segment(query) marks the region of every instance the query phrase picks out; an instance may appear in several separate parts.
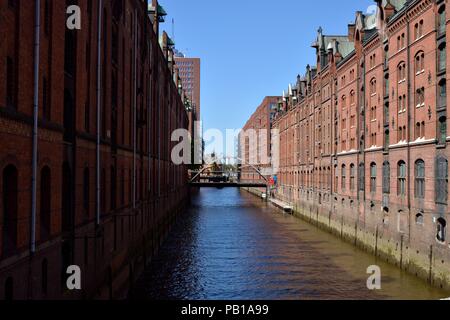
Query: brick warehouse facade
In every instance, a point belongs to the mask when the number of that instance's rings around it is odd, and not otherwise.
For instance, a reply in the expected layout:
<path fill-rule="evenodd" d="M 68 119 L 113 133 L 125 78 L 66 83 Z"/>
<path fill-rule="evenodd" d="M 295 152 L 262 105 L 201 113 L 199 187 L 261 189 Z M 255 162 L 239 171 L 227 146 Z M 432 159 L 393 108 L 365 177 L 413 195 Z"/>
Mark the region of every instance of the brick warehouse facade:
<path fill-rule="evenodd" d="M 277 110 L 280 97 L 265 97 L 261 104 L 251 116 L 243 128 L 238 138 L 238 157 L 240 161 L 240 178 L 241 182 L 259 183 L 264 182 L 264 178 L 254 169 L 256 168 L 268 178 L 271 176 L 264 173 L 264 169 L 268 169 L 271 167 L 270 162 L 272 149 L 271 136 L 270 132 L 272 128 L 272 123 Z M 262 192 L 266 192 L 266 190 L 259 190 Z M 268 159 L 261 159 L 266 156 Z M 248 165 L 255 165 L 253 167 Z"/>
<path fill-rule="evenodd" d="M 355 23 L 348 25 L 348 36 L 327 36 L 320 28 L 312 45 L 317 54 L 316 67 L 307 66 L 306 71 L 280 100 L 273 127 L 280 130 L 280 167 L 276 197 L 293 205 L 296 213 L 404 269 L 440 287 L 450 288 L 450 253 L 448 176 L 449 142 L 447 108 L 450 101 L 447 95 L 447 78 L 450 68 L 445 39 L 450 32 L 447 0 L 378 0 L 376 13 L 367 15 L 357 11 Z"/>
<path fill-rule="evenodd" d="M 94 1 L 86 0 L 42 0 L 40 10 L 39 114 L 37 149 L 36 201 L 33 203 L 33 135 L 34 61 L 35 1 L 1 0 L 0 5 L 0 132 L 0 255 L 0 299 L 48 299 L 113 298 L 125 291 L 157 250 L 176 215 L 187 201 L 186 167 L 173 165 L 170 154 L 172 149 L 171 134 L 174 129 L 189 127 L 179 75 L 174 69 L 173 54 L 167 35 L 163 34 L 160 46 L 158 23 L 163 20 L 163 10 L 155 0 L 148 10 L 147 1 L 131 0 Z M 67 291 L 65 285 L 65 269 L 74 264 L 81 267 L 83 291 Z M 66 8 L 73 3 L 81 8 L 81 30 L 69 30 L 66 26 Z M 32 218 L 33 206 L 36 210 L 35 223 Z"/>

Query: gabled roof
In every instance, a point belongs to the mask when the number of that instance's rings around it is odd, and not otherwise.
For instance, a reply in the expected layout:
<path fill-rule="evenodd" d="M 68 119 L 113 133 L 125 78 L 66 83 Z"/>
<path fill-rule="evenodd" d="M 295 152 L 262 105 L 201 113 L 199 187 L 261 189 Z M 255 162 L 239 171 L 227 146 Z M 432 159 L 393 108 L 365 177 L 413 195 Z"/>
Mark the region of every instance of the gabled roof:
<path fill-rule="evenodd" d="M 397 11 L 401 10 L 404 7 L 408 0 L 382 0 L 382 6 L 384 7 L 389 4 L 393 5 Z"/>

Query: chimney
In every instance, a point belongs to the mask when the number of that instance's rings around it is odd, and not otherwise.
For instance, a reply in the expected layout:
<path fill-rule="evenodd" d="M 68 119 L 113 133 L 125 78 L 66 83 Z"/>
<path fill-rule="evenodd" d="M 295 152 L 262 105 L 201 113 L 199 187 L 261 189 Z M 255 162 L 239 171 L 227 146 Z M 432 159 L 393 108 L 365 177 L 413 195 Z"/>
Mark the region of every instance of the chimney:
<path fill-rule="evenodd" d="M 356 28 L 355 24 L 349 24 L 348 27 L 348 37 L 349 41 L 353 42 L 354 40 L 354 36 L 355 34 Z"/>

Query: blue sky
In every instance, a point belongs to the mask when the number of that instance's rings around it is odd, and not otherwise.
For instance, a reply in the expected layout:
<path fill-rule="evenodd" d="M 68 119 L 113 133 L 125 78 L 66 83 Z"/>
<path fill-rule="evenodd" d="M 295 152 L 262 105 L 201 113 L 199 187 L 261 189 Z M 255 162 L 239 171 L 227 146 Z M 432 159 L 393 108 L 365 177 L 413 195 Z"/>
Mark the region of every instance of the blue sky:
<path fill-rule="evenodd" d="M 215 128 L 222 130 L 241 128 L 265 96 L 270 95 L 280 95 L 290 82 L 294 82 L 298 73 L 303 73 L 307 64 L 314 64 L 315 58 L 314 50 L 310 46 L 315 38 L 318 27 L 322 26 L 325 34 L 347 34 L 347 25 L 355 20 L 355 11 L 359 10 L 365 12 L 374 4 L 374 0 L 324 0 L 320 1 L 298 0 L 189 0 L 160 0 L 160 4 L 164 7 L 168 14 L 166 22 L 160 27 L 172 35 L 172 19 L 175 19 L 175 37 L 176 47 L 188 56 L 202 58 L 201 81 L 201 104 L 204 129 Z"/>

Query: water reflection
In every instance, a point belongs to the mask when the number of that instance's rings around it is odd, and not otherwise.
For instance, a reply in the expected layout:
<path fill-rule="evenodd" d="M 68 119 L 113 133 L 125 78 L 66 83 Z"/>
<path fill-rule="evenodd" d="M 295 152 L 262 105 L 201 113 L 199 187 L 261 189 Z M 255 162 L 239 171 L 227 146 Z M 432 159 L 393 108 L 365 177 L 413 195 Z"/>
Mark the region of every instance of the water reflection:
<path fill-rule="evenodd" d="M 284 214 L 245 192 L 234 189 L 203 189 L 193 201 L 192 207 L 181 217 L 161 250 L 159 255 L 138 282 L 133 297 L 141 299 L 231 299 L 400 299 L 435 299 L 450 296 L 450 294 L 429 286 L 424 282 L 380 261 L 333 236 L 318 229 L 292 216 Z M 382 271 L 382 290 L 376 292 L 366 289 L 367 267 L 374 264 L 379 265 Z"/>

